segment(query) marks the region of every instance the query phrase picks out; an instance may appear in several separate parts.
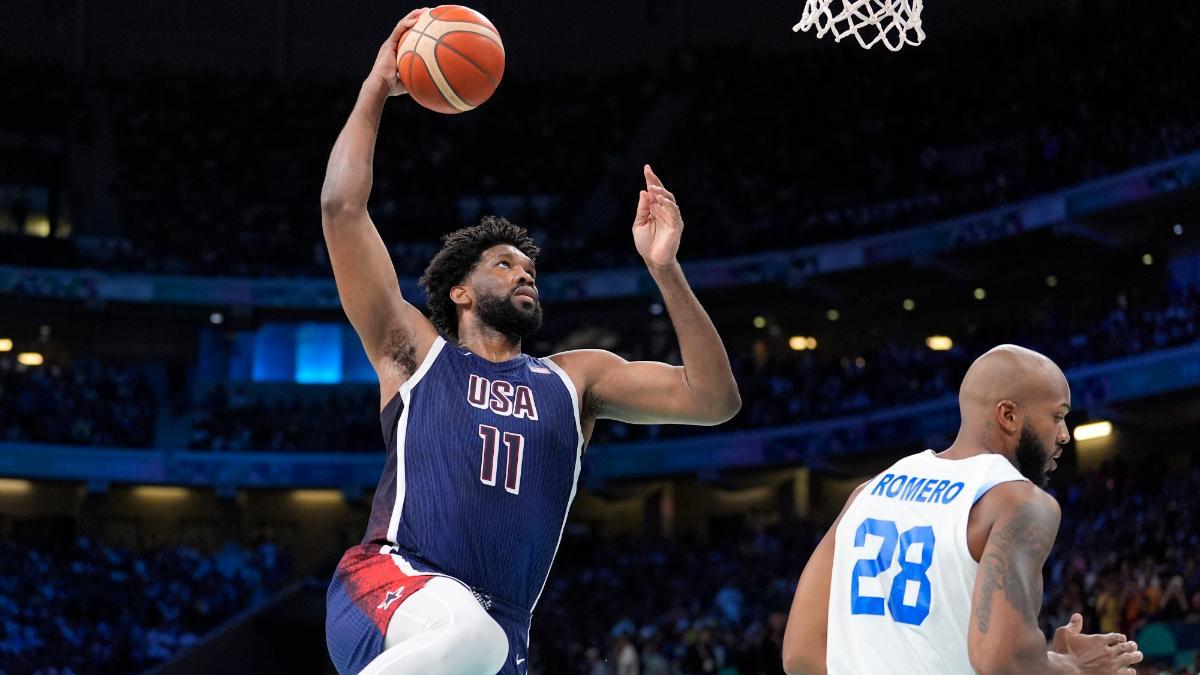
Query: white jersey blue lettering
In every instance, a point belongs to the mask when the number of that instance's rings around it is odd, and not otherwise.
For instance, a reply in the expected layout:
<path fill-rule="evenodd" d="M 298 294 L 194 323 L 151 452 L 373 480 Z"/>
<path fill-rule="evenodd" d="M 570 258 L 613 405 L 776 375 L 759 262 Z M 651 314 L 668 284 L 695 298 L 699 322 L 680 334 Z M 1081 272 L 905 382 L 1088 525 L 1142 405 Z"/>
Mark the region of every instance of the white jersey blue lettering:
<path fill-rule="evenodd" d="M 968 658 L 967 641 L 972 595 L 978 565 L 968 550 L 967 525 L 972 505 L 988 490 L 1001 482 L 1026 480 L 1008 460 L 998 455 L 981 455 L 959 460 L 941 459 L 929 450 L 902 459 L 867 483 L 846 510 L 836 530 L 828 622 L 827 665 L 830 675 L 871 673 L 936 674 L 974 673 Z"/>

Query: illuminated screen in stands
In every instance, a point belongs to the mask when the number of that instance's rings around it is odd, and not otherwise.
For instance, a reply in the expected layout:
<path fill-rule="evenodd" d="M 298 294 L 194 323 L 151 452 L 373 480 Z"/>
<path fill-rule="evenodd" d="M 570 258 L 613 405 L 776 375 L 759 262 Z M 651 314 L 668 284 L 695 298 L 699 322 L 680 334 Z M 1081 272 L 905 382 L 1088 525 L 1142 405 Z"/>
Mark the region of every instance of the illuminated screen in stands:
<path fill-rule="evenodd" d="M 268 323 L 255 330 L 228 332 L 211 329 L 201 335 L 199 370 L 201 379 L 241 382 L 284 382 L 309 384 L 375 383 L 376 376 L 353 329 L 346 324 L 306 322 L 297 324 Z"/>

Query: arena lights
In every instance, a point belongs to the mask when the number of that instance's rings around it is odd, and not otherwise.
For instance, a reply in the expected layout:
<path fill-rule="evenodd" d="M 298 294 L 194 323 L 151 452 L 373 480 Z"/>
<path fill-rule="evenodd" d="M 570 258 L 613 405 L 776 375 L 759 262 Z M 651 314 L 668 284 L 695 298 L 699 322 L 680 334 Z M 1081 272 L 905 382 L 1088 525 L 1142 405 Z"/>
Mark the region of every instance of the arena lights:
<path fill-rule="evenodd" d="M 291 491 L 291 497 L 295 502 L 306 504 L 336 504 L 343 502 L 343 495 L 341 491 L 337 490 L 303 489 L 299 489 Z"/>
<path fill-rule="evenodd" d="M 32 491 L 32 483 L 27 480 L 0 478 L 0 494 L 12 495 L 17 494 L 26 494 Z"/>
<path fill-rule="evenodd" d="M 926 343 L 927 347 L 934 351 L 949 351 L 953 346 L 953 342 L 950 337 L 942 335 L 927 336 Z"/>
<path fill-rule="evenodd" d="M 753 320 L 754 327 L 760 329 L 765 327 L 767 323 L 765 317 L 761 316 L 756 316 Z"/>
<path fill-rule="evenodd" d="M 224 317 L 222 313 L 218 312 L 212 312 L 209 318 L 210 322 L 214 325 L 221 325 L 224 321 Z"/>
<path fill-rule="evenodd" d="M 145 485 L 134 488 L 133 495 L 138 498 L 156 500 L 176 500 L 183 499 L 189 496 L 189 491 L 185 487 L 154 485 Z"/>
<path fill-rule="evenodd" d="M 905 311 L 913 311 L 916 306 L 915 301 L 910 298 L 905 298 L 902 303 L 902 306 Z"/>
<path fill-rule="evenodd" d="M 1182 225 L 1178 223 L 1173 226 L 1172 230 L 1175 235 L 1180 236 L 1183 234 L 1184 229 Z"/>
<path fill-rule="evenodd" d="M 1112 423 L 1107 420 L 1080 425 L 1075 428 L 1073 435 L 1076 441 L 1086 441 L 1106 437 L 1111 435 L 1113 428 Z"/>
<path fill-rule="evenodd" d="M 16 357 L 19 364 L 32 367 L 40 366 L 44 363 L 44 359 L 43 355 L 37 352 L 22 352 Z"/>
<path fill-rule="evenodd" d="M 1058 284 L 1058 277 L 1054 275 L 1050 275 L 1045 278 L 1045 282 L 1048 287 L 1056 287 Z"/>
<path fill-rule="evenodd" d="M 981 287 L 974 289 L 973 293 L 974 299 L 982 301 L 987 297 L 987 293 L 985 289 Z"/>
<path fill-rule="evenodd" d="M 10 352 L 13 348 L 13 341 L 9 338 L 0 338 L 0 352 Z"/>
<path fill-rule="evenodd" d="M 788 342 L 789 347 L 795 351 L 813 350 L 817 348 L 818 344 L 816 338 L 809 336 L 792 336 Z"/>
<path fill-rule="evenodd" d="M 832 322 L 840 320 L 840 312 L 836 309 L 829 309 L 826 313 L 826 318 Z"/>
<path fill-rule="evenodd" d="M 1147 266 L 1153 265 L 1154 260 L 1152 254 L 1148 253 L 1144 253 L 1141 259 L 1142 263 Z"/>

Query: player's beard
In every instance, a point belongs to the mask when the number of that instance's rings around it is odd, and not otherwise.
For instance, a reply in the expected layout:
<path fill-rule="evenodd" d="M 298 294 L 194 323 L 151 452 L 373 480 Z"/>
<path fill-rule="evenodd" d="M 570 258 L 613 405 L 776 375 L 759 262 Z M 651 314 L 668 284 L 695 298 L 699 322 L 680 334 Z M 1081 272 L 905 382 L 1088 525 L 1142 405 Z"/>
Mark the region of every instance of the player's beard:
<path fill-rule="evenodd" d="M 1044 487 L 1048 481 L 1046 466 L 1048 454 L 1045 445 L 1039 441 L 1026 421 L 1022 427 L 1015 453 L 1019 472 L 1039 487 Z"/>
<path fill-rule="evenodd" d="M 524 309 L 514 304 L 512 292 L 506 295 L 481 295 L 477 302 L 477 311 L 480 321 L 515 343 L 520 341 L 541 328 L 543 313 L 540 304 L 536 300 L 530 309 Z"/>

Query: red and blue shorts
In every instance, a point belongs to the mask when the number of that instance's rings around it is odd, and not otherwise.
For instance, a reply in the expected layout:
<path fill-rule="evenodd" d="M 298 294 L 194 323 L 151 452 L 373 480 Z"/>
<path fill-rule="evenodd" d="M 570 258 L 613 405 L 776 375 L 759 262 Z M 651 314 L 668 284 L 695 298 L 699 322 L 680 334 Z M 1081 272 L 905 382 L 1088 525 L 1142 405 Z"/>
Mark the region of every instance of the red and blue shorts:
<path fill-rule="evenodd" d="M 423 587 L 435 575 L 406 573 L 400 566 L 401 559 L 380 544 L 363 544 L 349 549 L 338 564 L 327 594 L 326 638 L 329 654 L 336 669 L 342 675 L 357 674 L 381 653 L 392 616 L 405 599 Z"/>

